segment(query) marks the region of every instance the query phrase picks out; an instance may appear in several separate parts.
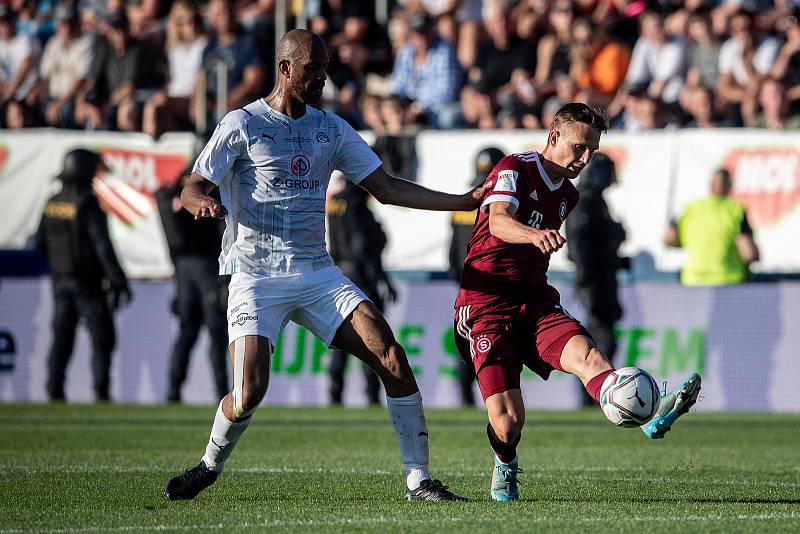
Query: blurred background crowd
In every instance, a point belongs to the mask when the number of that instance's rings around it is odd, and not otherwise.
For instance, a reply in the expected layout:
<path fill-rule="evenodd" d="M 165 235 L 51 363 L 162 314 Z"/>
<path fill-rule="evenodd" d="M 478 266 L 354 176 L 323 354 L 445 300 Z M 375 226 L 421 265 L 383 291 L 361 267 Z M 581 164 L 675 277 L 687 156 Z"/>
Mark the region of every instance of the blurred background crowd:
<path fill-rule="evenodd" d="M 216 122 L 213 109 L 234 109 L 268 93 L 274 80 L 274 50 L 277 14 L 286 14 L 286 28 L 302 25 L 323 36 L 329 46 L 330 64 L 323 108 L 337 112 L 355 127 L 398 139 L 424 128 L 547 128 L 555 111 L 565 102 L 582 101 L 606 108 L 615 129 L 631 131 L 678 127 L 746 127 L 784 129 L 800 127 L 800 2 L 796 0 L 375 0 L 294 0 L 277 7 L 280 0 L 90 0 L 0 0 L 0 119 L 4 128 L 53 127 L 98 130 L 142 131 L 156 138 L 166 131 L 201 131 Z M 403 175 L 403 143 L 391 143 L 396 154 L 383 154 L 388 168 Z M 225 66 L 223 78 L 216 76 L 218 63 Z"/>

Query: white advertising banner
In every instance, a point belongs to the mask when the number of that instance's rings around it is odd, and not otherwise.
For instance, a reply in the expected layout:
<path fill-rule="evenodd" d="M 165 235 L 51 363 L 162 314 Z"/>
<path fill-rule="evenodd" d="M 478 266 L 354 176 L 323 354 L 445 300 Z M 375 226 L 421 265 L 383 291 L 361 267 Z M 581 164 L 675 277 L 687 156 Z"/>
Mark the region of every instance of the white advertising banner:
<path fill-rule="evenodd" d="M 800 272 L 800 249 L 787 243 L 796 243 L 800 228 L 800 132 L 775 132 L 740 129 L 696 130 L 687 129 L 629 134 L 613 132 L 603 136 L 600 147 L 617 162 L 619 183 L 606 193 L 611 210 L 623 223 L 629 235 L 622 252 L 633 258 L 635 271 L 678 270 L 683 262 L 683 252 L 667 249 L 661 241 L 670 217 L 677 216 L 689 201 L 708 195 L 711 175 L 720 165 L 730 169 L 734 179 L 734 195 L 745 204 L 761 250 L 761 260 L 753 270 L 765 272 Z M 81 146 L 98 149 L 113 170 L 97 187 L 97 192 L 110 215 L 112 237 L 125 270 L 134 278 L 160 278 L 172 273 L 151 192 L 175 180 L 193 149 L 194 137 L 190 134 L 170 134 L 155 142 L 143 134 L 91 133 L 50 130 L 4 132 L 0 144 L 0 196 L 7 206 L 0 232 L 0 248 L 24 248 L 38 225 L 41 210 L 67 150 Z M 493 145 L 508 153 L 542 148 L 547 137 L 544 131 L 466 131 L 456 132 L 424 131 L 417 137 L 418 182 L 437 190 L 464 193 L 474 176 L 474 157 L 482 148 Z M 384 261 L 389 270 L 446 271 L 450 233 L 449 212 L 429 212 L 389 206 L 375 206 L 390 238 Z M 572 270 L 564 249 L 553 256 L 551 264 L 554 270 Z"/>
<path fill-rule="evenodd" d="M 625 316 L 618 326 L 619 349 L 615 359 L 616 366 L 637 365 L 650 371 L 659 381 L 666 380 L 671 388 L 692 371 L 703 375 L 703 390 L 696 409 L 706 411 L 751 411 L 800 412 L 800 363 L 796 349 L 800 344 L 800 284 L 757 284 L 718 288 L 685 288 L 675 284 L 638 284 L 623 286 L 621 293 Z M 453 302 L 457 288 L 450 282 L 398 283 L 399 298 L 386 314 L 413 367 L 427 407 L 447 407 L 459 405 L 457 374 L 458 357 L 452 337 Z M 151 404 L 165 401 L 171 345 L 176 335 L 177 322 L 168 309 L 175 288 L 169 281 L 135 282 L 135 301 L 117 315 L 117 346 L 112 365 L 112 398 L 117 402 Z M 48 278 L 3 279 L 0 291 L 0 402 L 46 401 L 45 387 L 52 307 Z M 290 324 L 277 342 L 266 403 L 278 405 L 323 405 L 327 404 L 329 350 L 305 329 Z M 580 406 L 578 379 L 556 372 L 546 383 L 527 369 L 523 375 L 522 388 L 528 408 L 567 409 Z M 92 400 L 90 345 L 86 332 L 81 329 L 67 377 L 66 394 L 71 402 L 88 402 Z M 183 396 L 186 403 L 215 403 L 205 332 L 194 351 Z M 363 377 L 353 357 L 349 363 L 344 402 L 349 405 L 364 405 Z M 560 287 L 563 305 L 580 319 L 582 312 L 569 287 Z"/>
<path fill-rule="evenodd" d="M 74 148 L 87 148 L 99 152 L 111 171 L 95 183 L 95 192 L 109 216 L 109 229 L 123 268 L 130 277 L 166 277 L 173 273 L 153 194 L 159 187 L 173 183 L 187 164 L 194 148 L 194 136 L 190 134 L 167 134 L 156 143 L 148 135 L 107 132 L 87 132 L 46 129 L 16 132 L 4 132 L 0 148 L 0 196 L 6 205 L 3 224 L 0 228 L 0 248 L 24 248 L 38 227 L 43 207 L 49 197 L 57 191 L 58 183 L 53 180 L 60 172 L 64 155 Z"/>

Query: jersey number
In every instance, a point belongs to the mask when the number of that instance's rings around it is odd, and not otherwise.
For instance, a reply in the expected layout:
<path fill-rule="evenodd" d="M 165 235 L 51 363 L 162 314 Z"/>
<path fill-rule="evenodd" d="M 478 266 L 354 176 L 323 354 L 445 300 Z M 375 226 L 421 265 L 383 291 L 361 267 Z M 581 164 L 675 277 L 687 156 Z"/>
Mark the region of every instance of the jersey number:
<path fill-rule="evenodd" d="M 527 223 L 530 227 L 534 228 L 539 229 L 544 215 L 534 209 Z"/>

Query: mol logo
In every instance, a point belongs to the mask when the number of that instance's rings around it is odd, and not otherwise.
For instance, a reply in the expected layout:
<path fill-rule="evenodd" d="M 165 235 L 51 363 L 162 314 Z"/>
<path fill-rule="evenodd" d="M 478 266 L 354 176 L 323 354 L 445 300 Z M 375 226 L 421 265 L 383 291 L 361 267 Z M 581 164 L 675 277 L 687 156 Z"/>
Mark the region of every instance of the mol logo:
<path fill-rule="evenodd" d="M 139 191 L 151 194 L 164 185 L 169 185 L 175 183 L 187 162 L 186 156 L 181 154 L 161 154 L 139 151 L 111 148 L 99 148 L 99 152 L 111 170 L 111 174 L 125 182 L 129 186 Z"/>
<path fill-rule="evenodd" d="M 175 183 L 186 164 L 187 159 L 184 155 L 174 154 L 160 154 L 131 150 L 101 147 L 98 150 L 111 172 L 94 181 L 94 188 L 98 198 L 105 209 L 127 225 L 132 225 L 155 210 L 154 192 L 162 186 Z"/>
<path fill-rule="evenodd" d="M 733 184 L 733 196 L 746 205 L 749 221 L 755 229 L 775 222 L 800 203 L 800 152 L 795 148 L 778 148 L 736 149 L 729 153 L 724 160 L 724 165 L 731 173 Z"/>

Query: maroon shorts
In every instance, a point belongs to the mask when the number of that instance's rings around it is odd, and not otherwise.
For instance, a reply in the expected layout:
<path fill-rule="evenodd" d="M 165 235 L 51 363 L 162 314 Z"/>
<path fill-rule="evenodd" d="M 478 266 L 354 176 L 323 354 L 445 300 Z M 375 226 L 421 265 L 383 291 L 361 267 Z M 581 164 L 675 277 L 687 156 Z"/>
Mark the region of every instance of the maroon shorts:
<path fill-rule="evenodd" d="M 518 306 L 500 306 L 466 305 L 456 309 L 454 330 L 456 345 L 462 357 L 468 364 L 474 366 L 480 390 L 484 399 L 496 393 L 520 388 L 520 378 L 523 364 L 546 380 L 553 369 L 561 371 L 560 358 L 564 347 L 569 339 L 577 335 L 591 336 L 583 326 L 559 305 L 551 301 L 544 300 L 540 302 L 531 302 Z"/>

